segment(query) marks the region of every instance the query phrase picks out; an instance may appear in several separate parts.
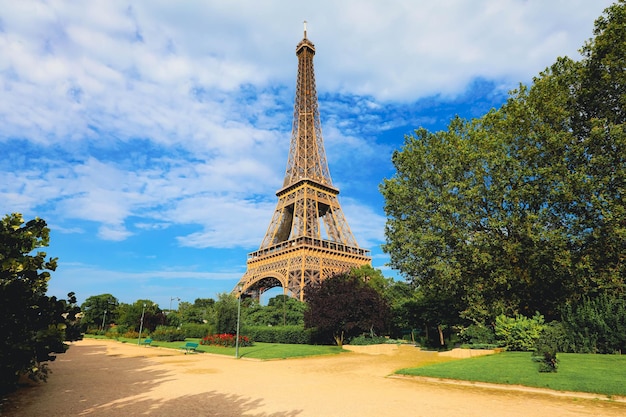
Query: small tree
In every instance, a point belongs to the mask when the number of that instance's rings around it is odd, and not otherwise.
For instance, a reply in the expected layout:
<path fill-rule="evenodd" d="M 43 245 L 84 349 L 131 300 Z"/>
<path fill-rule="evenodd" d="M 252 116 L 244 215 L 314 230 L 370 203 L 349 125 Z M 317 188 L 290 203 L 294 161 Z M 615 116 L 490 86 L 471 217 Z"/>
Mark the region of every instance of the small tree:
<path fill-rule="evenodd" d="M 340 274 L 323 281 L 317 285 L 309 286 L 306 290 L 307 308 L 304 315 L 305 328 L 316 328 L 319 336 L 325 343 L 333 339 L 338 346 L 342 346 L 346 337 L 349 339 L 366 332 L 372 333 L 384 331 L 389 317 L 389 307 L 378 291 L 363 281 L 360 277 L 349 274 Z"/>
<path fill-rule="evenodd" d="M 9 391 L 15 387 L 20 375 L 25 374 L 36 380 L 45 380 L 47 376 L 47 368 L 45 362 L 56 359 L 54 353 L 63 353 L 67 348 L 64 340 L 77 340 L 81 335 L 76 329 L 76 315 L 80 312 L 73 293 L 68 294 L 68 300 L 59 300 L 55 297 L 48 297 L 46 293 L 50 272 L 56 269 L 56 258 L 46 259 L 46 253 L 42 251 L 32 252 L 49 244 L 49 230 L 44 220 L 37 218 L 24 223 L 22 215 L 15 213 L 4 217 L 0 223 L 0 394 Z"/>
<path fill-rule="evenodd" d="M 225 293 L 218 294 L 218 301 L 214 304 L 215 314 L 215 328 L 218 333 L 232 334 L 236 334 L 238 301 L 234 295 Z"/>

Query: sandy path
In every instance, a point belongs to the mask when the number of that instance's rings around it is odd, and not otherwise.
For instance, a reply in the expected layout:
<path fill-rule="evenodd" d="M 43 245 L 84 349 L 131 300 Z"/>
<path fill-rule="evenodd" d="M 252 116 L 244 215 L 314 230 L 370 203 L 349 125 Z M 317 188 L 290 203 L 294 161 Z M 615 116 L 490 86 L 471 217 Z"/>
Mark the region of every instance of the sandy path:
<path fill-rule="evenodd" d="M 421 379 L 387 377 L 396 369 L 413 365 L 420 362 L 437 360 L 435 353 L 423 352 L 411 347 L 404 347 L 382 354 L 349 353 L 324 357 L 270 361 L 257 361 L 203 354 L 185 355 L 176 351 L 88 339 L 74 344 L 67 352 L 50 365 L 53 373 L 47 383 L 22 390 L 12 398 L 0 414 L 5 417 L 93 416 L 220 416 L 290 417 L 295 416 L 396 416 L 403 415 L 437 417 L 462 415 L 467 417 L 478 416 L 626 416 L 626 404 L 575 397 L 560 397 L 544 393 L 505 390 L 465 385 L 454 385 Z"/>

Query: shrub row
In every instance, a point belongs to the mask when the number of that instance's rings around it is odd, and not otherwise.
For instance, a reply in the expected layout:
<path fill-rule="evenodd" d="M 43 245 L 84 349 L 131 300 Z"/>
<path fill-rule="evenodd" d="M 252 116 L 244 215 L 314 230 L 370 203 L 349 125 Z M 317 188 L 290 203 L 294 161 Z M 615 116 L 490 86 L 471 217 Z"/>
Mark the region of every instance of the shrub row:
<path fill-rule="evenodd" d="M 175 341 L 184 341 L 186 337 L 185 333 L 182 329 L 178 329 L 173 327 L 162 326 L 158 326 L 150 335 L 151 338 L 156 341 L 172 342 Z"/>
<path fill-rule="evenodd" d="M 350 345 L 366 345 L 383 344 L 388 343 L 389 339 L 383 336 L 378 336 L 362 335 L 352 338 L 349 342 Z"/>
<path fill-rule="evenodd" d="M 184 332 L 186 338 L 202 338 L 208 335 L 216 333 L 215 327 L 209 324 L 189 323 L 185 323 L 180 325 L 180 329 Z"/>
<path fill-rule="evenodd" d="M 303 326 L 292 325 L 290 326 L 245 326 L 245 333 L 253 340 L 257 342 L 294 344 L 312 344 L 313 329 L 304 329 Z"/>

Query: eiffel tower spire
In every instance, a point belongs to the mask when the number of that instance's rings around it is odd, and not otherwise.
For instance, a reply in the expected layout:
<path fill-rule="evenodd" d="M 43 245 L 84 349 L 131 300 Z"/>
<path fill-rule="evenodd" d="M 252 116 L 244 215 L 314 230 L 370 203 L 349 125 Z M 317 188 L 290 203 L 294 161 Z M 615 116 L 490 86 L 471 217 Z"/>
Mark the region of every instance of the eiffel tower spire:
<path fill-rule="evenodd" d="M 292 130 L 289 154 L 283 186 L 276 194 L 279 200 L 270 224 L 258 251 L 249 254 L 247 264 L 248 268 L 237 287 L 241 286 L 242 290 L 257 297 L 268 289 L 279 286 L 283 287 L 285 293 L 304 301 L 304 288 L 311 283 L 318 283 L 335 274 L 370 263 L 369 251 L 359 248 L 345 218 L 337 198 L 339 190 L 333 186 L 325 154 L 315 82 L 313 61 L 315 46 L 307 37 L 305 21 L 304 38 L 297 44 L 298 70 Z"/>

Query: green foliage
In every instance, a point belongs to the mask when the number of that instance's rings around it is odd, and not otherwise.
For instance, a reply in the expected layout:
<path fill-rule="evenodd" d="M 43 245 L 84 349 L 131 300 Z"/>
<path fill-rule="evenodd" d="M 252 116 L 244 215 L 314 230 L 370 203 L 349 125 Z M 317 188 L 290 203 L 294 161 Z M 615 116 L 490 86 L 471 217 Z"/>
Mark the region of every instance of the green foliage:
<path fill-rule="evenodd" d="M 347 274 L 339 274 L 323 281 L 319 284 L 307 287 L 305 291 L 307 298 L 307 308 L 304 316 L 305 328 L 316 328 L 321 343 L 330 343 L 333 339 L 338 346 L 343 345 L 344 338 L 351 338 L 365 332 L 382 332 L 386 329 L 389 315 L 389 306 L 381 295 L 372 287 L 363 281 L 360 277 Z"/>
<path fill-rule="evenodd" d="M 118 324 L 130 330 L 139 331 L 141 326 L 143 332 L 153 332 L 157 327 L 166 323 L 166 316 L 156 303 L 155 303 L 150 300 L 138 300 L 131 304 L 120 303 L 117 309 L 118 315 Z M 143 327 L 142 324 L 142 315 L 143 317 Z"/>
<path fill-rule="evenodd" d="M 0 318 L 0 334 L 2 338 L 0 342 L 0 393 L 6 392 L 14 388 L 21 374 L 26 374 L 33 379 L 45 380 L 47 376 L 47 367 L 45 362 L 56 359 L 54 354 L 65 352 L 68 346 L 62 342 L 76 340 L 81 337 L 76 316 L 80 311 L 73 293 L 68 294 L 68 300 L 61 300 L 46 295 L 50 273 L 56 269 L 57 260 L 52 258 L 46 260 L 46 253 L 36 250 L 49 244 L 49 230 L 44 220 L 37 218 L 25 223 L 21 214 L 10 214 L 0 220 Z"/>
<path fill-rule="evenodd" d="M 545 327 L 544 317 L 537 313 L 531 318 L 521 315 L 517 315 L 514 317 L 508 317 L 504 315 L 497 316 L 494 328 L 496 337 L 499 342 L 510 350 L 517 351 L 533 351 L 536 343 Z"/>
<path fill-rule="evenodd" d="M 350 345 L 366 345 L 383 344 L 387 343 L 389 339 L 383 336 L 375 336 L 364 334 L 352 338 L 349 342 Z"/>
<path fill-rule="evenodd" d="M 185 336 L 185 332 L 181 329 L 165 326 L 159 326 L 150 334 L 150 338 L 156 341 L 165 341 L 169 342 L 174 341 L 184 341 L 186 337 Z"/>
<path fill-rule="evenodd" d="M 218 301 L 216 302 L 214 307 L 215 311 L 215 324 L 216 332 L 220 334 L 236 334 L 238 307 L 238 299 L 232 294 L 222 293 L 218 295 Z"/>
<path fill-rule="evenodd" d="M 617 353 L 626 352 L 626 298 L 604 294 L 594 298 L 585 297 L 581 303 L 574 305 L 570 303 L 564 307 L 562 316 L 563 324 L 571 342 L 571 351 L 583 353 Z"/>
<path fill-rule="evenodd" d="M 459 335 L 461 342 L 470 346 L 470 347 L 474 345 L 494 345 L 496 341 L 495 331 L 493 327 L 480 324 L 473 324 L 469 326 L 461 328 L 459 331 Z"/>
<path fill-rule="evenodd" d="M 279 295 L 270 299 L 267 306 L 261 306 L 258 302 L 251 303 L 246 307 L 243 322 L 252 326 L 284 326 L 291 325 L 302 326 L 304 322 L 304 311 L 307 304 L 286 295 Z"/>
<path fill-rule="evenodd" d="M 306 329 L 302 326 L 292 325 L 286 326 L 246 326 L 244 330 L 246 335 L 248 335 L 250 339 L 256 342 L 275 343 L 300 344 L 310 344 L 312 341 L 312 329 Z"/>
<path fill-rule="evenodd" d="M 180 325 L 180 329 L 183 331 L 186 338 L 201 338 L 209 334 L 215 333 L 214 325 L 208 324 L 188 323 L 184 323 Z"/>
<path fill-rule="evenodd" d="M 117 322 L 118 315 L 117 310 L 119 303 L 116 297 L 110 294 L 100 294 L 102 295 L 90 296 L 81 305 L 81 309 L 83 313 L 81 320 L 82 329 L 95 329 L 106 330 L 109 325 Z"/>
<path fill-rule="evenodd" d="M 557 352 L 562 351 L 563 341 L 565 338 L 565 333 L 562 325 L 557 322 L 552 322 L 545 326 L 538 339 L 536 340 L 533 355 L 533 360 L 539 363 L 539 372 L 557 372 L 558 365 L 559 361 L 557 357 Z"/>
<path fill-rule="evenodd" d="M 437 349 L 440 349 L 452 347 L 456 341 L 454 339 L 455 334 L 454 330 L 459 321 L 459 308 L 458 300 L 454 298 L 447 298 L 445 293 L 440 294 L 436 293 L 428 293 L 420 288 L 414 294 L 413 298 L 404 302 L 401 307 L 401 312 L 403 315 L 403 319 L 408 325 L 407 327 L 420 330 L 419 339 L 419 344 Z"/>
<path fill-rule="evenodd" d="M 452 119 L 447 130 L 433 133 L 421 128 L 406 139 L 402 149 L 395 152 L 392 159 L 397 172 L 381 185 L 387 216 L 385 251 L 391 255 L 391 265 L 427 294 L 458 300 L 460 317 L 474 323 L 491 323 L 497 315 L 531 314 L 538 310 L 551 319 L 558 318 L 561 305 L 601 293 L 623 294 L 626 290 L 625 273 L 626 206 L 622 202 L 626 189 L 626 115 L 625 109 L 626 73 L 623 69 L 626 53 L 626 4 L 623 0 L 610 7 L 596 23 L 595 38 L 586 44 L 580 63 L 563 57 L 535 78 L 531 86 L 520 86 L 502 107 L 474 120 Z"/>
<path fill-rule="evenodd" d="M 215 322 L 215 313 L 214 309 L 215 305 L 215 300 L 208 298 L 197 298 L 192 305 L 190 302 L 180 302 L 178 306 L 178 310 L 174 312 L 170 312 L 168 315 L 168 320 L 171 320 L 171 325 L 179 325 L 185 323 L 196 323 L 200 324 L 213 323 Z"/>

